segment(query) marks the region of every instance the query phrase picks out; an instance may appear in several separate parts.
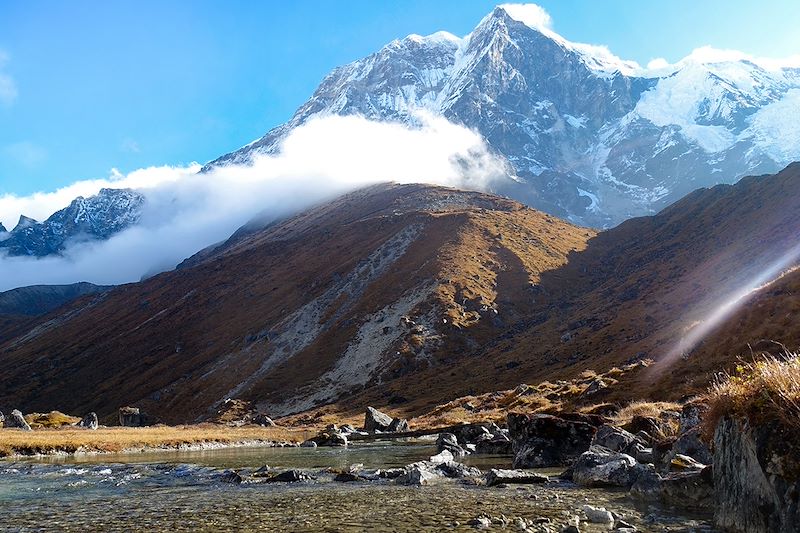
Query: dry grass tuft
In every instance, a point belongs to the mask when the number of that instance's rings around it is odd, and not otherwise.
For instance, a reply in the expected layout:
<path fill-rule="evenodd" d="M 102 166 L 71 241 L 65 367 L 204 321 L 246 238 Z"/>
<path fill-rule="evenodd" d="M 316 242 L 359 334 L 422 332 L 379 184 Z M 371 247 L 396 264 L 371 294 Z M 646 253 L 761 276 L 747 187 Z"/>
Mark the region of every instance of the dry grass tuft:
<path fill-rule="evenodd" d="M 800 356 L 795 353 L 788 353 L 782 358 L 767 356 L 752 362 L 743 362 L 737 366 L 733 374 L 726 373 L 719 376 L 712 385 L 706 398 L 709 405 L 709 410 L 703 421 L 704 434 L 708 437 L 712 436 L 719 420 L 726 416 L 738 416 L 745 417 L 754 422 L 764 422 L 777 421 L 790 430 L 800 431 Z"/>
<path fill-rule="evenodd" d="M 80 428 L 41 429 L 30 432 L 13 429 L 0 429 L 0 456 L 87 452 L 121 452 L 129 450 L 156 449 L 170 449 L 184 446 L 213 444 L 230 445 L 253 442 L 300 442 L 313 436 L 314 432 L 276 427 L 268 428 L 253 426 L 234 428 L 219 425 L 201 424 L 188 426 L 158 426 L 139 428 L 117 427 L 104 427 L 94 431 Z"/>
<path fill-rule="evenodd" d="M 634 401 L 621 409 L 611 418 L 616 426 L 623 426 L 631 422 L 634 417 L 639 416 L 651 418 L 659 422 L 659 427 L 665 436 L 676 436 L 679 430 L 679 420 L 675 417 L 664 416 L 668 412 L 675 412 L 680 413 L 682 407 L 679 403 L 667 402 Z"/>
<path fill-rule="evenodd" d="M 32 413 L 25 415 L 25 419 L 33 429 L 52 428 L 59 428 L 65 426 L 71 426 L 82 420 L 78 417 L 67 415 L 59 411 L 52 411 L 48 413 Z"/>

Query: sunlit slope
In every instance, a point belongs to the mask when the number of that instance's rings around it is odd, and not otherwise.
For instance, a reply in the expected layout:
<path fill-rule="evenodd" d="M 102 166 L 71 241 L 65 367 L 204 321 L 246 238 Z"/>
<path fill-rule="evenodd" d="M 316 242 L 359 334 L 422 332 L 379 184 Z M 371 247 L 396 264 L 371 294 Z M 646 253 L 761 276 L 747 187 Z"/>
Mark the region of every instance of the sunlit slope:
<path fill-rule="evenodd" d="M 179 269 L 136 284 L 120 287 L 98 298 L 85 298 L 0 345 L 6 371 L 0 377 L 0 408 L 18 407 L 28 410 L 94 411 L 106 416 L 125 404 L 137 404 L 168 421 L 187 421 L 205 415 L 227 396 L 256 400 L 273 415 L 294 412 L 370 390 L 388 391 L 386 383 L 404 383 L 422 370 L 469 362 L 489 340 L 507 334 L 538 305 L 532 295 L 544 272 L 563 266 L 570 252 L 584 248 L 593 231 L 582 229 L 500 197 L 421 185 L 382 185 L 360 190 L 266 228 L 248 227 L 218 249 L 204 252 Z M 410 398 L 427 398 L 433 391 L 413 387 L 403 393 Z"/>

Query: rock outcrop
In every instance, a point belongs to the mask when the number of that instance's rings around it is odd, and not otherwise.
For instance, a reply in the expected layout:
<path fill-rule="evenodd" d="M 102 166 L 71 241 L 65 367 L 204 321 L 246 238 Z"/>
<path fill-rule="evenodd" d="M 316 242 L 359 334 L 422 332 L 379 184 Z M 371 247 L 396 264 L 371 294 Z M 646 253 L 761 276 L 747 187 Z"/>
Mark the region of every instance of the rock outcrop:
<path fill-rule="evenodd" d="M 138 408 L 127 406 L 119 408 L 119 422 L 121 426 L 128 427 L 142 427 L 151 425 L 151 421 L 149 416 Z"/>
<path fill-rule="evenodd" d="M 95 412 L 91 412 L 84 416 L 76 426 L 92 430 L 98 429 L 99 425 L 98 418 Z"/>
<path fill-rule="evenodd" d="M 316 436 L 302 443 L 301 446 L 306 447 L 315 447 L 319 446 L 332 447 L 346 447 L 348 444 L 347 433 L 334 424 L 330 424 L 326 429 L 322 431 Z"/>
<path fill-rule="evenodd" d="M 715 522 L 717 526 L 726 530 L 757 533 L 784 531 L 800 531 L 800 448 L 796 441 L 796 434 L 775 423 L 755 426 L 744 420 L 725 418 L 719 422 L 714 435 L 714 463 L 713 472 L 716 504 L 715 511 Z"/>
<path fill-rule="evenodd" d="M 631 487 L 648 468 L 644 465 L 639 464 L 634 458 L 626 454 L 614 452 L 598 447 L 592 447 L 591 451 L 583 452 L 571 469 L 572 480 L 580 485 L 589 486 Z"/>
<path fill-rule="evenodd" d="M 645 499 L 658 501 L 664 504 L 688 509 L 707 510 L 713 507 L 714 501 L 713 467 L 709 466 L 700 470 L 670 473 L 663 476 L 650 470 L 642 473 L 631 488 L 631 493 L 636 496 Z"/>
<path fill-rule="evenodd" d="M 26 431 L 32 431 L 32 429 L 25 419 L 23 415 L 20 411 L 15 409 L 10 414 L 4 421 L 4 427 L 9 428 L 13 428 L 20 429 Z"/>
<path fill-rule="evenodd" d="M 384 432 L 388 431 L 393 421 L 392 417 L 372 407 L 367 407 L 365 414 L 364 430 L 368 432 L 382 431 Z"/>
<path fill-rule="evenodd" d="M 588 450 L 597 431 L 596 427 L 584 421 L 570 420 L 546 414 L 529 415 L 514 413 L 509 413 L 508 418 L 509 434 L 514 455 L 514 468 L 538 468 L 570 465 L 583 453 Z"/>

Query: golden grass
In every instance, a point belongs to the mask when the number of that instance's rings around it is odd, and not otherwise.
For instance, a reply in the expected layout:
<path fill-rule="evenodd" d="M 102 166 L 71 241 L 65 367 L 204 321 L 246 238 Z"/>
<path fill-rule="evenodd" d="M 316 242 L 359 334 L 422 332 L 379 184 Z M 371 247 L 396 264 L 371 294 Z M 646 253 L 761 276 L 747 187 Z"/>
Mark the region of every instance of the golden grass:
<path fill-rule="evenodd" d="M 671 418 L 665 418 L 660 415 L 666 411 L 680 412 L 682 408 L 680 404 L 672 402 L 655 402 L 640 400 L 642 401 L 633 401 L 618 411 L 612 418 L 613 423 L 618 426 L 622 426 L 630 422 L 635 416 L 639 416 L 653 418 L 659 422 L 659 426 L 665 436 L 672 436 L 677 435 L 679 428 L 679 421 Z"/>
<path fill-rule="evenodd" d="M 32 413 L 25 415 L 25 419 L 33 429 L 50 428 L 59 428 L 63 426 L 70 426 L 78 423 L 81 419 L 78 417 L 67 415 L 59 411 L 52 411 L 48 413 Z"/>
<path fill-rule="evenodd" d="M 706 397 L 710 408 L 703 420 L 704 435 L 711 437 L 720 419 L 726 416 L 741 416 L 758 423 L 777 421 L 788 429 L 796 431 L 800 430 L 800 355 L 791 353 L 782 358 L 766 356 L 759 360 L 739 363 L 733 373 L 720 375 L 712 385 Z"/>
<path fill-rule="evenodd" d="M 138 428 L 118 427 L 102 427 L 95 431 L 78 428 L 41 429 L 30 432 L 12 429 L 0 429 L 0 456 L 87 452 L 117 452 L 154 448 L 175 448 L 186 445 L 216 444 L 231 445 L 253 442 L 300 442 L 314 435 L 313 431 L 275 427 L 268 428 L 253 426 L 235 428 L 226 426 L 207 424 L 181 426 L 158 426 Z"/>

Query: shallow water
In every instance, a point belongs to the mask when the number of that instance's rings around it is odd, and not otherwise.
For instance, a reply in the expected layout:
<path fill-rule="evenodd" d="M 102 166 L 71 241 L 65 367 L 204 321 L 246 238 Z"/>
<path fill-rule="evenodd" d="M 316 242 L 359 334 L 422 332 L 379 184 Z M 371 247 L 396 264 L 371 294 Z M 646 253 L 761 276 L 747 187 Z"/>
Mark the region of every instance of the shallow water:
<path fill-rule="evenodd" d="M 236 448 L 208 451 L 178 451 L 138 454 L 46 458 L 0 462 L 0 527 L 12 531 L 368 531 L 474 531 L 466 522 L 480 514 L 548 520 L 555 531 L 584 503 L 606 507 L 622 515 L 642 531 L 709 531 L 709 515 L 692 516 L 656 507 L 639 506 L 623 492 L 581 489 L 566 483 L 514 488 L 485 488 L 448 480 L 426 487 L 403 487 L 387 481 L 348 483 L 333 482 L 327 468 L 343 469 L 360 462 L 366 468 L 392 468 L 426 458 L 436 451 L 429 445 L 355 445 L 348 449 L 326 448 Z M 317 481 L 286 484 L 230 484 L 220 481 L 220 473 L 229 468 L 253 470 L 265 464 L 277 469 L 298 468 L 314 472 Z M 509 467 L 510 458 L 496 456 L 470 456 L 464 461 L 484 470 L 494 466 Z M 604 531 L 605 527 L 581 523 L 581 531 Z"/>

